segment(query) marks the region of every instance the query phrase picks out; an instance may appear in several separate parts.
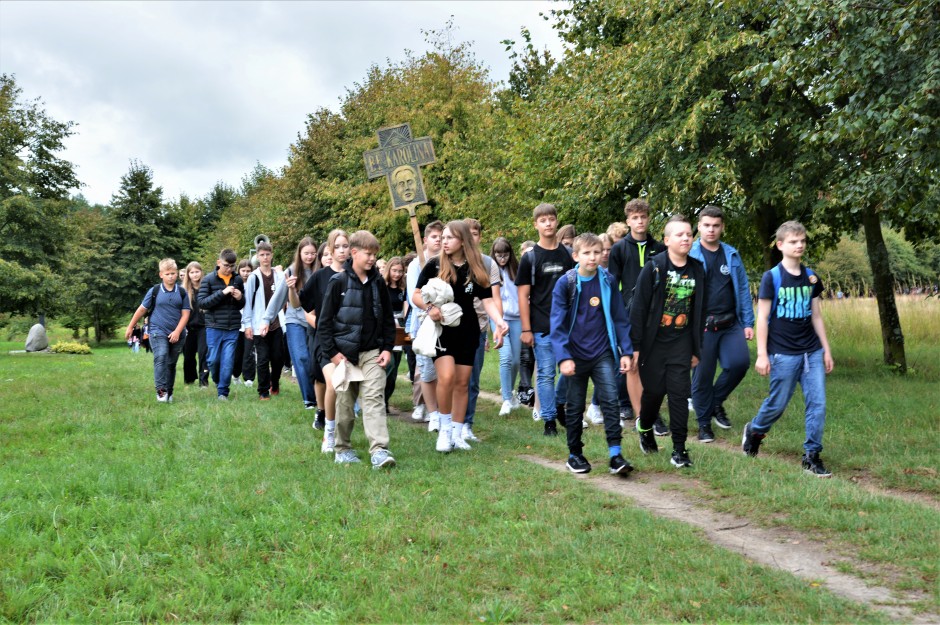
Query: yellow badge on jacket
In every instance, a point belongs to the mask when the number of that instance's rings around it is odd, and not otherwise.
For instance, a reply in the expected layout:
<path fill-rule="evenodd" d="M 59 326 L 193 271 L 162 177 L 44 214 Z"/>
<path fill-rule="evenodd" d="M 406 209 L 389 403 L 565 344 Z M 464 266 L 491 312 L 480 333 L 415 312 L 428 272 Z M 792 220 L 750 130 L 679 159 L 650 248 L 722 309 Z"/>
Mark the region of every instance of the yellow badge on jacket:
<path fill-rule="evenodd" d="M 595 296 L 596 297 L 591 297 L 589 301 L 590 306 L 595 307 L 599 306 L 600 304 L 600 298 Z"/>

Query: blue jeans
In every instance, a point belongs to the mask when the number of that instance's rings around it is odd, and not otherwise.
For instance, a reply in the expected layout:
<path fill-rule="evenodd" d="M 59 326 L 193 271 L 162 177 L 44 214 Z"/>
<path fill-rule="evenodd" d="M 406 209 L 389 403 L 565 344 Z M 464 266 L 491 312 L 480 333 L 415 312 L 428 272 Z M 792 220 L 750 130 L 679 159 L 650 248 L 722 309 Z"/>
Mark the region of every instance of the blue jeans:
<path fill-rule="evenodd" d="M 213 379 L 217 386 L 218 395 L 227 397 L 229 393 L 229 387 L 234 366 L 234 360 L 236 345 L 240 334 L 239 330 L 223 330 L 206 327 L 207 347 L 208 351 L 207 358 L 209 369 Z"/>
<path fill-rule="evenodd" d="M 465 423 L 472 426 L 474 419 L 475 411 L 480 389 L 479 382 L 485 358 L 485 351 L 487 335 L 485 332 L 480 332 L 480 338 L 475 355 L 475 359 L 469 383 L 468 394 L 468 403 L 465 418 Z"/>
<path fill-rule="evenodd" d="M 582 453 L 582 427 L 588 381 L 593 379 L 595 392 L 598 396 L 604 420 L 605 433 L 608 447 L 621 445 L 622 432 L 619 417 L 619 403 L 617 375 L 619 371 L 619 364 L 608 349 L 603 354 L 592 360 L 573 358 L 575 365 L 575 374 L 565 378 L 567 382 L 567 390 L 565 410 L 567 441 L 570 454 L 578 455 Z"/>
<path fill-rule="evenodd" d="M 301 324 L 291 323 L 285 323 L 288 349 L 296 378 L 301 391 L 302 399 L 305 404 L 311 404 L 315 402 L 315 393 L 312 380 L 311 359 L 307 342 L 307 328 Z"/>
<path fill-rule="evenodd" d="M 540 415 L 543 421 L 555 420 L 556 415 L 555 378 L 556 367 L 554 354 L 549 334 L 534 333 L 534 352 L 536 360 L 536 389 L 540 404 Z"/>
<path fill-rule="evenodd" d="M 515 383 L 519 373 L 521 349 L 521 320 L 517 319 L 512 320 L 506 319 L 510 332 L 504 336 L 503 345 L 499 351 L 500 356 L 499 361 L 501 396 L 504 401 L 511 401 L 514 396 Z"/>
<path fill-rule="evenodd" d="M 822 348 L 814 352 L 800 355 L 770 354 L 770 394 L 763 402 L 756 417 L 751 421 L 751 430 L 756 433 L 767 433 L 783 413 L 794 393 L 798 381 L 804 394 L 805 411 L 805 427 L 806 439 L 803 446 L 807 453 L 819 453 L 823 449 L 822 440 L 825 421 L 825 369 Z"/>
<path fill-rule="evenodd" d="M 177 362 L 185 344 L 186 336 L 185 331 L 176 343 L 170 343 L 167 336 L 150 334 L 150 342 L 154 359 L 154 383 L 157 391 L 164 390 L 171 396 L 174 390 Z"/>
<path fill-rule="evenodd" d="M 691 395 L 699 426 L 709 425 L 717 406 L 721 405 L 744 378 L 750 366 L 750 356 L 742 326 L 736 322 L 732 327 L 716 331 L 706 330 L 703 337 L 700 361 L 693 372 Z M 718 363 L 723 370 L 716 381 L 715 374 Z"/>

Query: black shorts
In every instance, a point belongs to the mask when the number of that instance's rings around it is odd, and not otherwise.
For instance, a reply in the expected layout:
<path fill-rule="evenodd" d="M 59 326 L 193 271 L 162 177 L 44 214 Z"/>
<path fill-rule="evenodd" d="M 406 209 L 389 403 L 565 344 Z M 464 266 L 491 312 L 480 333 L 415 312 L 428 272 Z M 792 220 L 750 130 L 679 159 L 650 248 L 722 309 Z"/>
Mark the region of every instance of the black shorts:
<path fill-rule="evenodd" d="M 436 355 L 433 359 L 435 361 L 439 358 L 447 356 L 453 356 L 456 365 L 468 366 L 472 367 L 475 363 L 476 355 L 476 351 L 458 350 L 442 350 L 438 347 Z"/>

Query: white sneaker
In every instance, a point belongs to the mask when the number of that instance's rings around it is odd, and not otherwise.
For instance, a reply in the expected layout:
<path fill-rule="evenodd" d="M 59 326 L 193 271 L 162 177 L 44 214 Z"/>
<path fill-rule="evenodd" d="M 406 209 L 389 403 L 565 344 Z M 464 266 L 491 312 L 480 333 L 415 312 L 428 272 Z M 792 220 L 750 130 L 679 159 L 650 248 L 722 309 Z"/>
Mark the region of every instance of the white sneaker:
<path fill-rule="evenodd" d="M 453 449 L 457 449 L 466 451 L 472 449 L 466 440 L 461 436 L 456 436 L 453 441 Z"/>
<path fill-rule="evenodd" d="M 243 383 L 240 378 L 234 377 L 232 377 L 230 382 L 230 386 L 234 386 L 243 384 Z"/>
<path fill-rule="evenodd" d="M 168 401 L 168 397 L 166 393 L 164 391 L 161 395 L 161 391 L 156 393 L 156 398 L 157 402 L 165 403 Z"/>
<path fill-rule="evenodd" d="M 424 419 L 425 408 L 424 404 L 418 404 L 414 409 L 411 416 L 412 420 L 419 422 L 423 421 Z"/>
<path fill-rule="evenodd" d="M 586 430 L 587 429 L 590 427 L 591 423 L 587 420 L 583 420 L 582 423 L 582 428 Z"/>
<path fill-rule="evenodd" d="M 515 409 L 520 408 L 522 404 L 520 402 L 516 393 L 513 393 L 511 401 L 511 409 Z"/>
<path fill-rule="evenodd" d="M 604 421 L 602 413 L 599 406 L 595 404 L 591 404 L 588 410 L 588 414 L 587 415 L 588 419 L 592 424 L 597 425 L 603 424 Z"/>
<path fill-rule="evenodd" d="M 432 414 L 429 419 L 428 424 L 428 432 L 436 432 L 440 431 L 440 419 L 439 415 L 435 416 Z"/>
<path fill-rule="evenodd" d="M 335 430 L 333 431 L 325 431 L 323 439 L 321 446 L 321 453 L 333 453 L 335 445 Z"/>
<path fill-rule="evenodd" d="M 695 412 L 692 399 L 691 400 L 691 396 L 688 400 L 688 410 L 690 414 L 694 414 Z"/>
<path fill-rule="evenodd" d="M 243 383 L 245 387 L 251 388 L 253 385 L 253 381 L 251 380 L 247 380 Z"/>
<path fill-rule="evenodd" d="M 510 400 L 504 400 L 501 406 L 501 408 L 498 414 L 500 416 L 505 416 L 509 415 L 512 409 L 512 404 Z"/>
<path fill-rule="evenodd" d="M 540 413 L 538 409 L 533 407 L 532 416 L 533 421 L 540 421 L 541 419 Z"/>
<path fill-rule="evenodd" d="M 450 428 L 440 428 L 436 444 L 436 451 L 444 453 L 450 453 L 453 449 L 453 443 L 451 439 Z"/>
<path fill-rule="evenodd" d="M 461 436 L 462 440 L 467 441 L 471 441 L 478 442 L 480 439 L 475 436 L 470 425 L 464 424 L 462 429 Z"/>

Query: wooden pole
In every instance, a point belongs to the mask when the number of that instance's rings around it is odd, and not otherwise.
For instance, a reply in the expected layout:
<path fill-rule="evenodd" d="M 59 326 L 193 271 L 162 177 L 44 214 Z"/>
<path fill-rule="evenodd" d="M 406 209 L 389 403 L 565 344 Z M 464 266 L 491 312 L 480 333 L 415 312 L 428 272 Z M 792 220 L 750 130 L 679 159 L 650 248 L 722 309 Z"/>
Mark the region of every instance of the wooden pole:
<path fill-rule="evenodd" d="M 417 205 L 410 205 L 409 208 L 410 221 L 413 233 L 419 266 L 423 268 L 425 263 L 422 237 L 420 231 L 416 213 Z"/>

